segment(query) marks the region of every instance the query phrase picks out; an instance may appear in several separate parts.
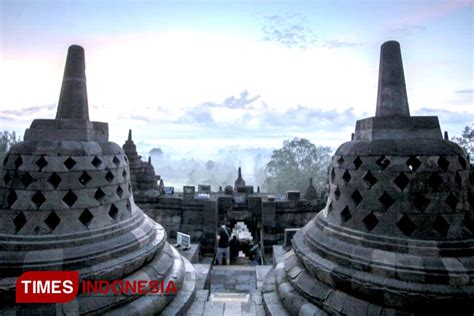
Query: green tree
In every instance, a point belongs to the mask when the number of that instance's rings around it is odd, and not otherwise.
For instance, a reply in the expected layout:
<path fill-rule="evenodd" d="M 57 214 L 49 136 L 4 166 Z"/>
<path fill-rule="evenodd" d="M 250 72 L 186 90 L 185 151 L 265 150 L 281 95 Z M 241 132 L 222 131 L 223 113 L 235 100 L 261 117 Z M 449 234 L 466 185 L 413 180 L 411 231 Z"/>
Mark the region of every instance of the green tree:
<path fill-rule="evenodd" d="M 11 145 L 18 143 L 20 140 L 19 136 L 18 138 L 15 131 L 9 132 L 5 130 L 0 134 L 0 161 L 3 161 L 5 154 L 9 149 Z"/>
<path fill-rule="evenodd" d="M 265 168 L 265 188 L 268 192 L 283 193 L 288 190 L 298 190 L 304 193 L 309 183 L 309 178 L 313 177 L 313 184 L 317 187 L 323 187 L 326 179 L 327 168 L 330 160 L 330 155 L 331 149 L 328 147 L 314 145 L 309 140 L 302 138 L 295 138 L 291 140 L 285 140 L 281 149 L 274 150 L 271 159 L 267 164 Z"/>
<path fill-rule="evenodd" d="M 452 138 L 452 141 L 456 143 L 462 147 L 466 152 L 466 153 L 472 157 L 473 157 L 474 153 L 474 128 L 473 128 L 469 126 L 466 126 L 463 131 L 460 137 L 456 136 Z M 473 126 L 474 127 L 474 124 L 470 124 Z"/>

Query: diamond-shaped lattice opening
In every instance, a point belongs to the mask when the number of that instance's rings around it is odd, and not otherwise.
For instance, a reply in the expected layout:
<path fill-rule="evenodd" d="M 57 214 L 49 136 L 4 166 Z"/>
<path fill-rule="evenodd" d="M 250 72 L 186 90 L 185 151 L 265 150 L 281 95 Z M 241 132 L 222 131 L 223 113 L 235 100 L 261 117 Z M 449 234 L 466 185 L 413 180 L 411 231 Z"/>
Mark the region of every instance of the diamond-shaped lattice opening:
<path fill-rule="evenodd" d="M 131 185 L 129 182 L 128 187 L 128 192 L 131 193 Z"/>
<path fill-rule="evenodd" d="M 109 183 L 113 181 L 114 180 L 114 176 L 112 172 L 109 169 L 105 176 L 105 178 Z"/>
<path fill-rule="evenodd" d="M 127 210 L 131 213 L 131 207 L 130 200 L 128 200 L 126 206 Z"/>
<path fill-rule="evenodd" d="M 360 169 L 359 168 L 362 164 L 363 162 L 358 155 L 355 160 L 354 159 L 353 163 L 356 169 Z"/>
<path fill-rule="evenodd" d="M 15 231 L 17 232 L 21 230 L 26 223 L 27 221 L 25 216 L 23 212 L 20 212 L 13 220 L 13 222 L 15 226 Z"/>
<path fill-rule="evenodd" d="M 357 189 L 352 193 L 351 197 L 356 206 L 362 201 L 362 196 L 358 190 Z"/>
<path fill-rule="evenodd" d="M 410 156 L 410 158 L 406 161 L 406 165 L 408 166 L 410 170 L 415 172 L 421 165 L 421 161 L 417 158 L 414 156 Z"/>
<path fill-rule="evenodd" d="M 331 183 L 334 183 L 335 179 L 335 172 L 334 168 L 331 168 Z"/>
<path fill-rule="evenodd" d="M 352 217 L 351 213 L 350 212 L 348 207 L 346 206 L 341 212 L 340 214 L 341 218 L 341 222 L 344 223 L 351 219 Z"/>
<path fill-rule="evenodd" d="M 337 186 L 334 192 L 334 194 L 336 201 L 338 201 L 341 193 L 339 187 Z"/>
<path fill-rule="evenodd" d="M 403 172 L 399 174 L 394 180 L 395 185 L 402 191 L 404 190 L 409 183 L 410 181 L 406 175 Z"/>
<path fill-rule="evenodd" d="M 120 165 L 120 160 L 115 156 L 114 155 L 113 162 L 117 167 Z"/>
<path fill-rule="evenodd" d="M 382 169 L 380 170 L 384 170 L 391 162 L 389 159 L 384 156 L 381 156 L 377 161 L 376 159 L 376 164 Z"/>
<path fill-rule="evenodd" d="M 128 163 L 128 159 L 126 155 L 124 157 L 124 161 Z"/>
<path fill-rule="evenodd" d="M 66 204 L 70 207 L 72 207 L 77 200 L 78 198 L 76 194 L 74 194 L 70 189 L 64 196 L 62 200 Z"/>
<path fill-rule="evenodd" d="M 451 211 L 455 211 L 458 203 L 459 203 L 459 199 L 454 195 L 456 194 L 450 193 L 446 199 L 445 201 L 448 206 L 453 210 Z"/>
<path fill-rule="evenodd" d="M 459 188 L 460 190 L 462 187 L 462 177 L 458 174 L 460 173 L 456 172 L 455 179 L 455 181 L 457 185 Z"/>
<path fill-rule="evenodd" d="M 450 225 L 449 224 L 443 216 L 439 215 L 438 215 L 432 225 L 432 226 L 442 237 L 446 237 L 448 233 Z"/>
<path fill-rule="evenodd" d="M 42 171 L 44 167 L 46 167 L 48 164 L 47 160 L 46 160 L 43 156 L 41 157 L 35 162 L 39 169 L 38 170 L 38 171 Z"/>
<path fill-rule="evenodd" d="M 416 225 L 407 215 L 403 215 L 401 219 L 397 222 L 397 226 L 404 235 L 408 237 L 411 236 L 416 229 L 417 226 Z"/>
<path fill-rule="evenodd" d="M 443 183 L 443 179 L 437 173 L 433 173 L 428 180 L 428 183 L 431 188 L 436 191 L 437 190 L 438 190 Z"/>
<path fill-rule="evenodd" d="M 34 180 L 30 174 L 29 172 L 25 172 L 20 178 L 20 182 L 25 186 L 25 188 L 29 186 Z"/>
<path fill-rule="evenodd" d="M 458 161 L 460 165 L 463 168 L 461 169 L 466 169 L 467 165 L 466 160 L 460 155 L 458 155 Z"/>
<path fill-rule="evenodd" d="M 342 178 L 346 184 L 351 180 L 351 176 L 349 171 L 347 170 L 346 169 L 342 177 Z"/>
<path fill-rule="evenodd" d="M 53 211 L 53 213 L 52 211 L 44 221 L 46 224 L 51 230 L 52 231 L 59 225 L 60 221 L 60 219 L 57 214 Z"/>
<path fill-rule="evenodd" d="M 79 178 L 79 182 L 83 185 L 85 185 L 92 180 L 92 179 L 89 174 L 85 171 L 84 171 Z"/>
<path fill-rule="evenodd" d="M 35 207 L 40 208 L 42 204 L 46 201 L 46 199 L 42 193 L 40 192 L 42 191 L 38 191 L 32 196 L 31 201 L 37 206 Z"/>
<path fill-rule="evenodd" d="M 379 198 L 380 203 L 382 204 L 385 210 L 388 210 L 389 208 L 395 201 L 388 193 L 384 192 Z"/>
<path fill-rule="evenodd" d="M 8 156 L 7 154 L 3 161 L 3 162 L 4 167 L 7 163 L 9 158 L 9 154 Z"/>
<path fill-rule="evenodd" d="M 121 186 L 118 186 L 116 192 L 118 197 L 121 198 L 122 198 L 123 194 L 123 190 L 122 190 Z"/>
<path fill-rule="evenodd" d="M 419 210 L 423 212 L 426 210 L 429 205 L 431 201 L 431 200 L 425 197 L 422 193 L 417 193 L 419 194 L 415 194 L 415 198 L 413 200 L 413 205 Z"/>
<path fill-rule="evenodd" d="M 378 182 L 377 181 L 377 180 L 373 174 L 369 171 L 370 172 L 367 172 L 363 178 L 363 179 L 367 185 L 369 189 Z"/>
<path fill-rule="evenodd" d="M 70 157 L 64 161 L 64 166 L 69 170 L 70 170 L 76 165 L 76 161 Z"/>
<path fill-rule="evenodd" d="M 344 162 L 344 160 L 342 156 L 340 156 L 338 160 L 337 161 L 337 162 L 339 166 L 343 164 Z"/>
<path fill-rule="evenodd" d="M 102 190 L 103 189 L 98 188 L 96 191 L 94 196 L 97 201 L 102 202 L 103 198 L 104 200 L 105 194 Z"/>
<path fill-rule="evenodd" d="M 125 169 L 124 169 L 122 173 L 122 176 L 125 180 L 127 176 L 127 173 Z"/>
<path fill-rule="evenodd" d="M 116 220 L 119 212 L 118 208 L 113 204 L 112 204 L 108 213 L 110 217 L 114 219 L 115 220 Z"/>
<path fill-rule="evenodd" d="M 449 167 L 449 161 L 443 156 L 442 156 L 438 159 L 437 163 L 440 168 L 445 172 L 447 172 L 447 171 Z"/>
<path fill-rule="evenodd" d="M 16 169 L 17 169 L 23 164 L 23 160 L 22 160 L 21 156 L 20 156 L 16 158 L 14 162 Z"/>
<path fill-rule="evenodd" d="M 91 162 L 94 167 L 99 168 L 101 166 L 102 162 L 102 160 L 97 157 L 96 155 Z"/>
<path fill-rule="evenodd" d="M 9 173 L 10 172 L 7 172 L 4 177 L 4 182 L 6 186 L 11 180 L 11 177 Z"/>
<path fill-rule="evenodd" d="M 465 213 L 464 220 L 464 224 L 467 229 L 473 234 L 474 234 L 474 218 L 472 213 L 468 211 L 468 212 Z"/>
<path fill-rule="evenodd" d="M 9 194 L 7 198 L 7 203 L 9 208 L 10 207 L 15 203 L 17 199 L 17 195 L 15 191 L 16 190 L 12 190 Z"/>
<path fill-rule="evenodd" d="M 58 174 L 54 173 L 48 178 L 47 182 L 51 184 L 54 189 L 56 189 L 62 181 L 62 180 Z"/>
<path fill-rule="evenodd" d="M 88 209 L 85 209 L 81 214 L 79 217 L 79 221 L 84 225 L 87 227 L 91 222 L 94 216 L 93 215 Z"/>
<path fill-rule="evenodd" d="M 377 218 L 372 211 L 370 214 L 366 216 L 363 220 L 363 222 L 365 226 L 369 232 L 373 230 L 378 223 L 379 222 Z"/>
<path fill-rule="evenodd" d="M 329 202 L 328 208 L 326 209 L 328 209 L 328 213 L 331 213 L 333 211 L 333 207 L 332 202 Z"/>

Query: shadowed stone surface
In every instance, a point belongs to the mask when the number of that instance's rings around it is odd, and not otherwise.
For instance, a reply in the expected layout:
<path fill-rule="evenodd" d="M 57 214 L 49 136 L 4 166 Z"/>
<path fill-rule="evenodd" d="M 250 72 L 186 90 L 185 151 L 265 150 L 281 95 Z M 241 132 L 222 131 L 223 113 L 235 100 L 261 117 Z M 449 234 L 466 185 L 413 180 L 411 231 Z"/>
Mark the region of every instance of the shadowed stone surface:
<path fill-rule="evenodd" d="M 377 117 L 357 121 L 354 140 L 340 146 L 333 157 L 328 170 L 330 192 L 326 207 L 305 226 L 296 233 L 293 239 L 293 248 L 275 268 L 274 291 L 267 291 L 264 296 L 268 311 L 277 310 L 279 305 L 272 301 L 275 292 L 288 314 L 346 315 L 447 314 L 455 310 L 460 315 L 472 315 L 474 308 L 474 232 L 472 228 L 473 208 L 471 196 L 473 191 L 472 172 L 467 156 L 459 146 L 442 138 L 437 117 L 409 117 L 398 43 L 389 42 L 382 45 Z"/>
<path fill-rule="evenodd" d="M 89 122 L 84 71 L 84 52 L 80 46 L 71 46 L 68 54 L 57 118 L 53 120 L 35 120 L 25 133 L 24 141 L 12 146 L 2 166 L 2 180 L 0 187 L 0 212 L 2 216 L 0 223 L 0 314 L 29 314 L 33 313 L 54 314 L 102 314 L 107 313 L 121 315 L 137 313 L 148 314 L 163 312 L 172 315 L 183 313 L 189 306 L 195 291 L 195 270 L 167 241 L 164 228 L 149 218 L 135 204 L 132 191 L 128 159 L 120 146 L 108 141 L 108 127 L 106 123 Z M 81 280 L 157 280 L 165 282 L 173 281 L 178 289 L 178 295 L 86 295 L 80 293 L 71 303 L 60 305 L 15 305 L 15 284 L 18 277 L 26 270 L 78 270 Z"/>

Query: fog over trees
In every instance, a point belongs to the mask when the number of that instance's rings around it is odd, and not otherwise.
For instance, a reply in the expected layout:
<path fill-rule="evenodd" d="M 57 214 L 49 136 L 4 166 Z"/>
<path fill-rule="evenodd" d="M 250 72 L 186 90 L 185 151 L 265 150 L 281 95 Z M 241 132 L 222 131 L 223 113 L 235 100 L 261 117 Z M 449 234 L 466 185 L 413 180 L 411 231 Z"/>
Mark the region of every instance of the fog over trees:
<path fill-rule="evenodd" d="M 162 178 L 166 186 L 174 186 L 176 190 L 180 191 L 183 185 L 190 185 L 207 184 L 212 186 L 212 190 L 217 191 L 219 187 L 223 188 L 227 185 L 233 185 L 237 177 L 237 169 L 241 166 L 244 179 L 248 185 L 253 185 L 256 191 L 259 185 L 261 192 L 282 193 L 288 190 L 298 190 L 304 192 L 312 176 L 316 187 L 323 188 L 326 180 L 327 165 L 329 161 L 331 151 L 329 147 L 318 146 L 303 138 L 296 138 L 284 141 L 281 149 L 229 147 L 219 149 L 212 159 L 200 159 L 198 153 L 191 154 L 187 157 L 174 158 L 173 153 L 168 153 L 159 147 L 155 147 L 149 152 L 156 171 Z"/>

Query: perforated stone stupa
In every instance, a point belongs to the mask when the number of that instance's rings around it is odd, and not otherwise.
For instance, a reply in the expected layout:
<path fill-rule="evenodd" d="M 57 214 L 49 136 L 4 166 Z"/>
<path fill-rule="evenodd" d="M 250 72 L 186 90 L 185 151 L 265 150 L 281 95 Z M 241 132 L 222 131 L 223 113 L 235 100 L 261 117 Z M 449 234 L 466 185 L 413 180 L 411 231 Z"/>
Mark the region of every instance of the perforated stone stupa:
<path fill-rule="evenodd" d="M 294 315 L 332 314 L 361 315 L 441 314 L 472 315 L 474 308 L 474 251 L 473 184 L 469 180 L 470 164 L 463 150 L 454 143 L 443 139 L 437 116 L 423 117 L 410 116 L 406 93 L 400 49 L 398 42 L 391 41 L 383 44 L 381 48 L 379 81 L 376 116 L 357 121 L 354 140 L 340 145 L 333 157 L 329 169 L 330 194 L 325 208 L 293 237 L 293 250 L 287 253 L 283 262 L 276 267 L 275 274 L 276 291 L 286 311 Z"/>
<path fill-rule="evenodd" d="M 161 313 L 173 315 L 183 310 L 193 295 L 194 287 L 194 271 L 189 263 L 179 255 L 177 251 L 167 243 L 166 234 L 161 225 L 151 220 L 134 204 L 128 159 L 120 146 L 108 141 L 108 123 L 89 121 L 86 86 L 84 52 L 81 46 L 70 46 L 68 53 L 56 119 L 35 119 L 25 133 L 24 141 L 12 146 L 3 163 L 3 177 L 0 188 L 0 314 L 18 313 L 55 314 L 99 314 L 108 313 L 120 315 Z M 162 280 L 166 282 L 173 280 L 178 290 L 177 296 L 155 295 L 148 296 L 118 295 L 93 296 L 79 295 L 72 303 L 36 305 L 29 304 L 15 305 L 15 283 L 19 275 L 29 270 L 79 270 L 81 280 Z"/>

